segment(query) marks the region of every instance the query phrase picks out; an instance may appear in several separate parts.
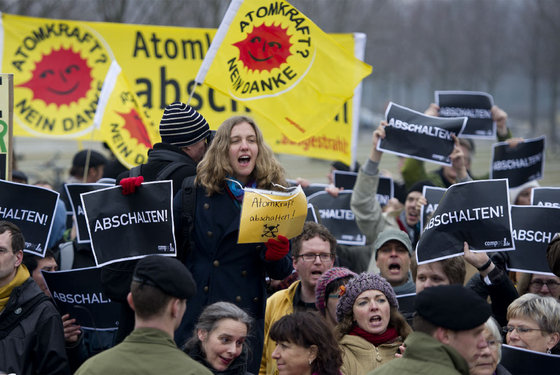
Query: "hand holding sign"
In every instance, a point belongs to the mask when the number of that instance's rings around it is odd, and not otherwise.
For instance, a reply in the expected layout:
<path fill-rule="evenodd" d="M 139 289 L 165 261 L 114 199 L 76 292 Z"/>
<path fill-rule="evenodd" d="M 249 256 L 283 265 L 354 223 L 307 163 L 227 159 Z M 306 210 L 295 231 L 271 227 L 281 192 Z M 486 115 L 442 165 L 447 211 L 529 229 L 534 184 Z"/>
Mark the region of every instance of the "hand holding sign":
<path fill-rule="evenodd" d="M 267 249 L 265 255 L 265 259 L 269 261 L 276 261 L 281 259 L 286 256 L 289 251 L 289 239 L 281 235 L 278 235 L 277 239 L 271 238 L 265 243 Z"/>
<path fill-rule="evenodd" d="M 122 193 L 123 195 L 127 195 L 131 194 L 135 192 L 136 188 L 140 186 L 144 180 L 143 176 L 139 176 L 137 177 L 133 177 L 123 178 L 120 182 L 121 187 L 122 185 Z"/>

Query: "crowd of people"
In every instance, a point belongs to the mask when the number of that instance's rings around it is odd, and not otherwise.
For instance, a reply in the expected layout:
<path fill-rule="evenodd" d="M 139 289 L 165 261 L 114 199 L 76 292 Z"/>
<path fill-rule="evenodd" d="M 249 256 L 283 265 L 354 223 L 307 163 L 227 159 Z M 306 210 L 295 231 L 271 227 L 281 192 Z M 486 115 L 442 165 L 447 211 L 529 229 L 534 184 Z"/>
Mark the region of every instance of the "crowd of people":
<path fill-rule="evenodd" d="M 91 150 L 76 153 L 67 183 L 104 181 L 120 186 L 124 195 L 135 194 L 145 181 L 173 180 L 174 231 L 178 245 L 176 258 L 153 255 L 103 266 L 100 279 L 105 294 L 120 306 L 118 331 L 94 332 L 82 328 L 75 317 L 58 312 L 41 272 L 95 267 L 91 245 L 77 242 L 65 189 L 61 189 L 49 251 L 42 257 L 25 252 L 25 233 L 8 221 L 0 221 L 0 373 L 35 374 L 145 374 L 297 374 L 320 375 L 411 374 L 516 374 L 515 369 L 500 365 L 502 344 L 552 356 L 560 354 L 560 240 L 558 236 L 548 245 L 547 256 L 553 275 L 508 273 L 503 253 L 472 252 L 465 241 L 464 255 L 417 265 L 414 250 L 420 236 L 420 206 L 427 203 L 421 192 L 424 185 L 447 187 L 474 178 L 470 170 L 473 142 L 455 137 L 450 167 L 427 173 L 423 162 L 407 158 L 403 165 L 403 201 L 383 209 L 375 197 L 379 181 L 382 152 L 375 145 L 386 136 L 384 122 L 373 132 L 371 154 L 359 169 L 350 207 L 371 251 L 359 270 L 343 260 L 335 237 L 320 223 L 307 220 L 298 236 L 290 239 L 280 235 L 263 243 L 237 243 L 245 187 L 281 191 L 287 184 L 284 170 L 265 141 L 257 124 L 250 117 L 238 116 L 226 120 L 213 133 L 203 116 L 187 104 L 176 102 L 166 107 L 160 125 L 161 142 L 154 145 L 143 165 L 108 176 L 103 169 L 111 164 L 102 154 Z M 497 106 L 492 108 L 499 141 L 512 138 L 506 124 L 507 114 Z M 534 182 L 510 191 L 511 204 L 522 204 L 524 194 L 535 186 Z M 413 312 L 401 310 L 399 298 L 415 294 Z M 437 116 L 438 107 L 431 104 L 426 113 Z M 466 281 L 467 266 L 478 270 Z"/>

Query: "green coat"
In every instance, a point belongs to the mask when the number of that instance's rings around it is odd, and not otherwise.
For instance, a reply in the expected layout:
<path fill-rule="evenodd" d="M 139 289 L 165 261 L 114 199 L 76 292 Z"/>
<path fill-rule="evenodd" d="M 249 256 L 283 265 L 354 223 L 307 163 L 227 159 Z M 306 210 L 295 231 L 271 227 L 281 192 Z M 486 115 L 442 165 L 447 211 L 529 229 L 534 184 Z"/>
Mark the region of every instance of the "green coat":
<path fill-rule="evenodd" d="M 341 368 L 342 375 L 364 375 L 368 372 L 394 359 L 398 348 L 403 342 L 400 336 L 395 342 L 380 345 L 376 347 L 373 344 L 358 336 L 350 335 L 344 335 L 340 341 L 339 344 L 343 352 L 343 364 Z"/>
<path fill-rule="evenodd" d="M 398 358 L 371 372 L 367 375 L 392 375 L 396 374 L 403 375 L 469 375 L 469 368 L 465 359 L 453 348 L 438 341 L 431 336 L 420 332 L 414 332 L 409 335 L 405 341 L 406 350 L 402 358 Z"/>
<path fill-rule="evenodd" d="M 110 374 L 127 375 L 143 374 L 190 375 L 212 375 L 209 369 L 200 364 L 178 349 L 172 338 L 163 331 L 152 328 L 140 328 L 134 330 L 124 341 L 116 346 L 90 358 L 77 370 L 76 375 L 106 375 Z"/>

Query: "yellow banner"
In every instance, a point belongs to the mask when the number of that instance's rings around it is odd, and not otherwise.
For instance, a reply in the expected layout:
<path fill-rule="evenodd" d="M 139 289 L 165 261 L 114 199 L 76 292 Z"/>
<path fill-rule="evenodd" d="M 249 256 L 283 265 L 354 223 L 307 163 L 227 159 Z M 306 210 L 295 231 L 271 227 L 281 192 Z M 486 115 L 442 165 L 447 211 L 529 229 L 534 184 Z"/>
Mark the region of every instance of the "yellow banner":
<path fill-rule="evenodd" d="M 270 238 L 277 238 L 279 234 L 289 238 L 293 238 L 301 233 L 307 214 L 307 201 L 302 189 L 299 185 L 292 193 L 275 192 L 257 189 L 245 189 L 241 214 L 238 243 L 246 243 L 265 242 Z"/>
<path fill-rule="evenodd" d="M 14 136 L 25 136 L 106 140 L 124 164 L 131 165 L 131 155 L 146 152 L 139 141 L 121 126 L 111 126 L 117 120 L 124 124 L 122 117 L 103 116 L 101 131 L 95 129 L 93 121 L 104 80 L 113 61 L 118 62 L 124 77 L 151 121 L 147 131 L 155 130 L 156 134 L 151 134 L 153 143 L 159 141 L 157 130 L 165 105 L 178 100 L 186 102 L 203 59 L 217 30 L 210 29 L 67 21 L 17 16 L 2 14 L 4 40 L 1 71 L 14 73 Z M 344 106 L 333 115 L 331 121 L 314 135 L 296 142 L 267 119 L 256 112 L 251 112 L 242 104 L 203 84 L 197 88 L 190 104 L 206 118 L 211 128 L 215 129 L 226 119 L 234 115 L 246 114 L 254 118 L 262 130 L 265 138 L 275 152 L 300 155 L 330 160 L 339 160 L 351 165 L 352 159 L 353 100 L 348 100 Z M 336 34 L 331 36 L 350 53 L 354 50 L 353 34 Z M 76 87 L 73 91 L 54 85 L 66 82 L 89 82 L 91 77 L 90 89 L 85 94 Z M 80 64 L 69 64 L 57 59 L 59 49 L 71 49 L 62 53 L 71 56 Z M 88 77 L 84 72 L 84 60 L 90 69 Z M 137 142 L 140 149 L 131 151 Z M 83 67 L 79 75 L 76 67 Z M 42 76 L 52 79 L 48 83 Z M 53 77 L 56 70 L 59 76 Z"/>
<path fill-rule="evenodd" d="M 304 15 L 286 1 L 233 0 L 221 24 L 215 41 L 205 59 L 197 80 L 203 82 L 242 103 L 278 127 L 289 138 L 295 141 L 301 141 L 311 136 L 332 121 L 335 115 L 341 110 L 344 103 L 354 95 L 354 90 L 361 80 L 371 73 L 371 67 L 354 57 L 353 52 L 348 52 Z"/>
<path fill-rule="evenodd" d="M 140 106 L 138 98 L 131 88 L 119 65 L 113 62 L 105 81 L 100 97 L 98 115 L 95 119 L 95 123 L 105 124 L 99 130 L 102 139 L 106 142 L 122 164 L 129 168 L 147 162 L 147 152 L 159 138 L 158 129 L 150 119 L 146 111 Z"/>

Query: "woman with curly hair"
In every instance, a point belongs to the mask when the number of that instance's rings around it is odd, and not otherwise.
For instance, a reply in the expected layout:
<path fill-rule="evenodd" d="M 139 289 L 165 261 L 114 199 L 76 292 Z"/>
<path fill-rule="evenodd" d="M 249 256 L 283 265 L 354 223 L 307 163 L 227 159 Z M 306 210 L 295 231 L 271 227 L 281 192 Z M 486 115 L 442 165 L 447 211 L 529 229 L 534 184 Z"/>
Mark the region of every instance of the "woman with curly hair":
<path fill-rule="evenodd" d="M 395 354 L 404 340 L 412 331 L 405 319 L 398 311 L 398 302 L 392 287 L 382 276 L 364 272 L 349 281 L 347 285 L 340 287 L 340 298 L 337 305 L 336 314 L 338 323 L 337 328 L 341 347 L 343 352 L 343 365 L 341 370 L 344 375 L 364 375 L 395 358 Z"/>
<path fill-rule="evenodd" d="M 252 119 L 242 116 L 236 116 L 226 120 L 219 128 L 204 157 L 197 167 L 197 175 L 194 187 L 189 190 L 194 197 L 193 225 L 187 241 L 177 242 L 190 244 L 185 261 L 197 284 L 197 293 L 191 300 L 181 326 L 176 333 L 177 342 L 180 346 L 192 333 L 198 317 L 205 306 L 220 301 L 232 302 L 247 312 L 255 319 L 255 326 L 248 339 L 253 354 L 249 364 L 249 372 L 258 372 L 262 351 L 264 331 L 264 317 L 266 302 L 266 288 L 265 277 L 282 280 L 292 272 L 292 262 L 289 254 L 289 242 L 287 238 L 271 239 L 266 243 L 238 244 L 241 207 L 245 187 L 272 190 L 282 190 L 281 184 L 286 186 L 283 169 L 264 140 L 260 130 Z M 183 206 L 187 189 L 184 185 L 174 200 L 175 210 Z M 189 225 L 183 222 L 176 229 L 176 233 L 185 234 L 182 225 Z"/>
<path fill-rule="evenodd" d="M 270 338 L 276 342 L 276 347 L 272 354 L 272 358 L 277 361 L 278 374 L 283 375 L 339 375 L 342 362 L 342 355 L 334 334 L 323 319 L 314 312 L 306 311 L 286 315 L 272 325 L 270 332 Z"/>

